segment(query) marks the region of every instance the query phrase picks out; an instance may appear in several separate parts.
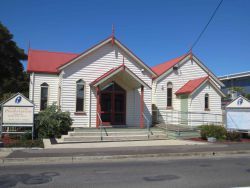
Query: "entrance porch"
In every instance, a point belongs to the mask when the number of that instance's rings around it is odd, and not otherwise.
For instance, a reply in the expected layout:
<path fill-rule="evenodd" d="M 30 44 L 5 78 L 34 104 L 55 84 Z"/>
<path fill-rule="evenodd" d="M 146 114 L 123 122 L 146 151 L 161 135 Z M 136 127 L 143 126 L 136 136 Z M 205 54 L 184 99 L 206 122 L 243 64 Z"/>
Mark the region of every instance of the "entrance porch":
<path fill-rule="evenodd" d="M 149 92 L 146 94 L 151 93 L 151 87 L 136 75 L 129 69 L 124 65 L 119 66 L 119 67 L 112 69 L 91 83 L 92 88 L 96 91 L 96 127 L 99 128 L 100 126 L 126 128 L 126 127 L 141 128 L 151 126 L 151 106 L 145 104 L 145 87 Z M 148 101 L 151 101 L 151 95 L 146 95 Z"/>

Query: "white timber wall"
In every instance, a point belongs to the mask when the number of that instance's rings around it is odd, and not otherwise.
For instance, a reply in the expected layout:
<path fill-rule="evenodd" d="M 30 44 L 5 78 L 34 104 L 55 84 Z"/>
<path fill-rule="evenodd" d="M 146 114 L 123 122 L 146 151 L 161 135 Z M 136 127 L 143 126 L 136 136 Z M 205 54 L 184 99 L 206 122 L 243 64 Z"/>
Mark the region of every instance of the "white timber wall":
<path fill-rule="evenodd" d="M 196 79 L 202 77 L 208 76 L 207 72 L 206 72 L 193 60 L 189 60 L 185 62 L 178 68 L 178 71 L 173 71 L 171 72 L 167 75 L 159 80 L 154 82 L 152 90 L 153 94 L 153 103 L 159 111 L 158 113 L 159 117 L 162 121 L 166 121 L 167 120 L 170 124 L 173 118 L 175 122 L 175 124 L 180 117 L 180 114 L 177 113 L 181 111 L 181 101 L 179 97 L 174 94 L 178 90 L 186 83 L 190 80 Z M 167 109 L 167 83 L 170 82 L 173 84 L 173 108 L 171 109 Z M 220 96 L 217 96 L 217 101 L 222 99 Z M 221 107 L 219 107 L 217 111 L 221 111 Z M 197 108 L 198 112 L 202 112 L 200 111 L 202 110 Z M 191 111 L 191 108 L 189 107 L 188 111 Z M 168 120 L 167 119 L 168 116 Z"/>
<path fill-rule="evenodd" d="M 151 79 L 150 74 L 145 71 L 143 72 L 141 71 L 142 67 L 139 66 L 135 61 L 128 57 L 128 55 L 115 45 L 113 46 L 109 43 L 100 48 L 94 52 L 83 58 L 79 60 L 73 64 L 65 68 L 62 81 L 61 98 L 62 110 L 70 112 L 73 119 L 73 127 L 96 127 L 96 93 L 95 88 L 90 88 L 89 84 L 102 75 L 111 69 L 115 68 L 123 63 L 141 79 L 145 82 L 150 86 L 152 82 Z M 75 110 L 76 88 L 76 80 L 82 79 L 86 83 L 85 100 L 85 111 L 86 115 L 74 115 Z M 151 90 L 146 88 L 145 88 L 144 92 L 145 108 L 145 113 L 148 119 L 151 121 Z M 133 104 L 130 100 L 134 102 L 138 103 L 138 97 L 133 94 L 133 91 L 129 91 L 127 94 L 127 104 Z M 138 105 L 130 106 L 129 110 L 127 105 L 127 122 L 131 127 L 134 124 L 139 124 L 138 122 L 132 123 L 133 115 L 128 113 L 131 108 L 137 108 Z M 140 110 L 134 109 L 134 114 L 135 120 L 139 116 Z"/>
<path fill-rule="evenodd" d="M 49 85 L 48 94 L 48 105 L 52 105 L 55 101 L 56 104 L 58 101 L 58 83 L 59 79 L 58 75 L 48 74 L 32 73 L 30 77 L 32 80 L 30 81 L 29 96 L 32 101 L 33 99 L 33 101 L 35 105 L 35 113 L 38 113 L 40 110 L 40 103 L 41 89 L 41 85 L 42 83 L 46 83 Z M 33 89 L 33 87 L 34 88 L 34 92 Z M 33 86 L 34 83 L 34 87 Z M 33 95 L 35 96 L 32 96 Z"/>
<path fill-rule="evenodd" d="M 222 120 L 221 100 L 221 96 L 209 82 L 205 84 L 196 91 L 192 95 L 189 99 L 189 108 L 191 112 L 200 112 L 200 114 L 196 114 L 196 113 L 190 115 L 190 120 L 192 120 L 188 123 L 193 126 L 198 126 L 204 124 L 221 124 Z M 209 94 L 209 111 L 205 110 L 205 94 Z"/>

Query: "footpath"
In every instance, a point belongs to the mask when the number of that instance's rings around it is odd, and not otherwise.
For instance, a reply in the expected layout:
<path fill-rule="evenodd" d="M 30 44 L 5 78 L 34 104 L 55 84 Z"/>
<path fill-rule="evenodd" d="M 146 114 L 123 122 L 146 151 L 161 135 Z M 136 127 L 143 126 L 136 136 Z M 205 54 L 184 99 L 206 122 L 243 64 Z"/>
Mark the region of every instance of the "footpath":
<path fill-rule="evenodd" d="M 200 157 L 234 156 L 239 155 L 250 156 L 250 143 L 213 143 L 213 144 L 202 142 L 179 140 L 159 140 L 157 141 L 140 141 L 120 142 L 98 143 L 70 144 L 56 148 L 50 147 L 49 149 L 37 148 L 4 148 L 0 149 L 0 166 L 17 165 L 52 164 L 71 163 L 101 162 L 106 160 L 111 161 L 125 159 L 130 159 L 134 160 L 139 159 L 143 159 L 155 157 L 165 157 L 170 159 Z"/>

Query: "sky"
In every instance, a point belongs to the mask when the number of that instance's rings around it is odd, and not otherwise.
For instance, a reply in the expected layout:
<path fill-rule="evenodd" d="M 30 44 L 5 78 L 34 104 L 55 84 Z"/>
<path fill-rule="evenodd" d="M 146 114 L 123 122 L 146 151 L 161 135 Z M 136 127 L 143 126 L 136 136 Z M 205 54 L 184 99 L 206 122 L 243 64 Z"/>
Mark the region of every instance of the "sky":
<path fill-rule="evenodd" d="M 112 24 L 114 24 L 115 32 L 115 36 L 147 64 L 151 66 L 164 62 L 168 60 L 185 54 L 196 39 L 208 21 L 214 10 L 220 1 L 218 0 L 113 0 L 0 0 L 0 20 L 10 31 L 14 35 L 14 39 L 19 47 L 24 49 L 27 54 L 29 43 L 32 49 L 66 52 L 80 53 L 111 35 L 112 31 Z M 193 50 L 194 54 L 211 70 L 218 76 L 240 72 L 250 71 L 250 0 L 224 0 L 220 8 L 204 34 Z M 27 62 L 23 62 L 25 69 Z"/>

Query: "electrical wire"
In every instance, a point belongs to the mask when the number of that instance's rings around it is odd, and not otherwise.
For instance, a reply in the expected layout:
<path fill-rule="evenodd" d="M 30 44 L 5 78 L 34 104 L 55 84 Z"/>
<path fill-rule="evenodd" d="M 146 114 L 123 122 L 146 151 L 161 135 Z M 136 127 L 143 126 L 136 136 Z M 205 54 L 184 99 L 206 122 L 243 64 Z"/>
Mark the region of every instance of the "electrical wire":
<path fill-rule="evenodd" d="M 203 29 L 195 41 L 192 45 L 188 52 L 192 51 L 192 50 L 196 45 L 197 44 L 204 33 L 213 19 L 221 5 L 223 1 L 224 0 L 221 0 L 214 11 L 210 18 L 208 22 Z"/>

